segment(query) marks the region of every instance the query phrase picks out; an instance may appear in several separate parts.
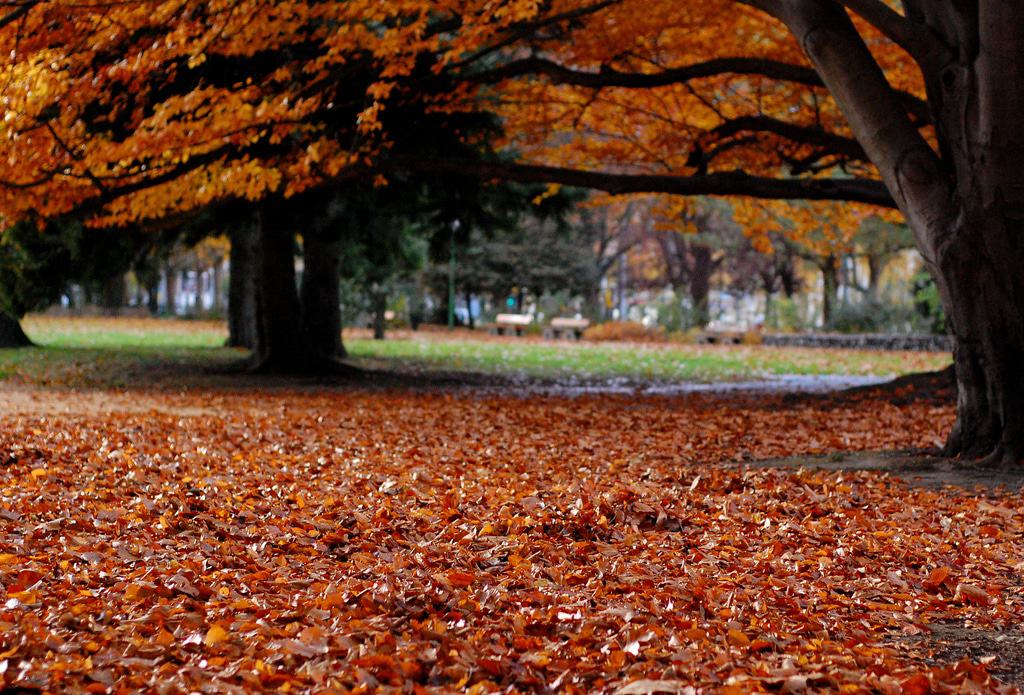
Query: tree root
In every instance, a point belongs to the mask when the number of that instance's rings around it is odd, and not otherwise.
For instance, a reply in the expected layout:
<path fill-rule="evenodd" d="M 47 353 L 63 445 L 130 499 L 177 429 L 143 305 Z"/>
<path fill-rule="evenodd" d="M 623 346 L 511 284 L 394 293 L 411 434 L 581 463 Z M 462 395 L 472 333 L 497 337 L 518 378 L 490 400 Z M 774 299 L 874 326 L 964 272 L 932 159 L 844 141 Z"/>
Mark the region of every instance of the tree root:
<path fill-rule="evenodd" d="M 1017 471 L 1024 474 L 1024 457 L 1015 449 L 1007 445 L 1000 443 L 986 455 L 978 457 L 967 457 L 960 455 L 953 457 L 955 467 L 967 470 L 976 470 Z"/>

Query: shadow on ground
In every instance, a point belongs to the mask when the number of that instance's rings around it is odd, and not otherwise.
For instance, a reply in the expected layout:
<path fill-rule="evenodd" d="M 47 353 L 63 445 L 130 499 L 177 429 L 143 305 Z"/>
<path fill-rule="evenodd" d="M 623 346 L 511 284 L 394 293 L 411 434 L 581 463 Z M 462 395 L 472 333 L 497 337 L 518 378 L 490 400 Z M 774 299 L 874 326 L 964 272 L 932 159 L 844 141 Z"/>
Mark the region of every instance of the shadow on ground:
<path fill-rule="evenodd" d="M 905 481 L 910 485 L 936 489 L 949 485 L 967 489 L 981 487 L 993 489 L 1002 487 L 1012 491 L 1024 488 L 1024 475 L 1018 472 L 994 469 L 976 469 L 964 467 L 963 463 L 936 455 L 926 451 L 905 451 L 901 452 L 839 452 L 825 455 L 801 456 L 736 464 L 756 468 L 807 468 L 830 471 L 872 471 L 887 472 Z"/>
<path fill-rule="evenodd" d="M 935 665 L 958 662 L 964 659 L 986 664 L 990 673 L 1002 682 L 1020 688 L 1024 688 L 1024 633 L 1019 630 L 989 630 L 979 627 L 972 627 L 949 623 L 937 623 L 929 626 L 930 632 L 910 636 L 894 632 L 888 641 L 894 646 L 901 646 L 923 652 L 923 658 L 927 663 Z"/>

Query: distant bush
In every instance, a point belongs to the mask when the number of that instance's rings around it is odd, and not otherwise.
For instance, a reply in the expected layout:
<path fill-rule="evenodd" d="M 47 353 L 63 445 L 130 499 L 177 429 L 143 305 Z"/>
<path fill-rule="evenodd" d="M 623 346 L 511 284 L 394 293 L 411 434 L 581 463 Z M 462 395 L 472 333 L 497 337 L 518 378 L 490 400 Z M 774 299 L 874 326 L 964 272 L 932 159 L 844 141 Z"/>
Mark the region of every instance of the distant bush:
<path fill-rule="evenodd" d="M 784 332 L 795 332 L 803 329 L 803 323 L 800 318 L 799 307 L 794 299 L 786 297 L 773 298 L 769 307 L 766 318 L 766 325 L 771 329 Z"/>
<path fill-rule="evenodd" d="M 648 327 L 638 322 L 622 322 L 612 321 L 592 326 L 584 332 L 584 340 L 603 342 L 608 341 L 659 341 L 665 339 L 666 333 L 663 327 Z"/>
<path fill-rule="evenodd" d="M 913 332 L 920 329 L 912 307 L 878 302 L 861 302 L 861 303 L 841 305 L 837 307 L 826 329 L 840 333 L 888 333 L 897 334 Z"/>
<path fill-rule="evenodd" d="M 669 300 L 656 305 L 657 317 L 658 325 L 670 333 L 681 331 L 687 327 L 686 313 L 682 304 L 673 294 Z"/>
<path fill-rule="evenodd" d="M 682 297 L 672 293 L 664 297 L 663 301 L 656 305 L 657 317 L 658 324 L 670 333 L 683 332 L 693 329 L 700 329 L 707 320 L 706 312 L 700 312 L 695 309 L 688 297 Z"/>
<path fill-rule="evenodd" d="M 884 308 L 873 303 L 864 302 L 853 304 L 840 304 L 833 309 L 833 314 L 824 329 L 841 333 L 873 333 L 878 332 L 882 329 Z"/>
<path fill-rule="evenodd" d="M 748 329 L 742 334 L 741 343 L 744 345 L 761 345 L 763 342 L 763 334 L 761 330 L 757 329 Z"/>
<path fill-rule="evenodd" d="M 947 333 L 947 318 L 942 307 L 936 283 L 929 273 L 922 271 L 913 278 L 914 296 L 917 319 L 916 324 L 923 330 L 937 334 Z"/>

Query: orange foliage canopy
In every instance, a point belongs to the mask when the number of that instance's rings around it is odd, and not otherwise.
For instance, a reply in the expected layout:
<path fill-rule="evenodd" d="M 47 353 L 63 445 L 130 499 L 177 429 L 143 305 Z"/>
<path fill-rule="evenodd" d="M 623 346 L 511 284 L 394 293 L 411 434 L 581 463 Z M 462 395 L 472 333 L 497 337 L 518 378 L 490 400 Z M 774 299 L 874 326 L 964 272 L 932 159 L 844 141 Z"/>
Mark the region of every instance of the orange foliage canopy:
<path fill-rule="evenodd" d="M 6 220 L 86 210 L 100 223 L 123 223 L 192 209 L 229 197 L 260 198 L 271 193 L 287 195 L 342 178 L 378 176 L 406 168 L 461 169 L 473 174 L 581 183 L 619 192 L 650 189 L 678 193 L 744 193 L 770 197 L 832 197 L 888 204 L 888 196 L 828 94 L 783 26 L 752 8 L 732 1 L 560 0 L 554 2 L 469 0 L 270 2 L 264 0 L 150 1 L 83 4 L 68 0 L 28 0 L 0 19 L 0 48 L 13 58 L 0 72 L 4 113 L 0 131 L 6 165 L 0 184 L 0 212 Z M 396 133 L 417 114 L 481 112 L 497 112 L 505 126 L 505 149 L 525 163 L 571 168 L 568 172 L 491 162 L 475 164 L 412 156 Z M 912 113 L 921 113 L 920 87 L 906 55 L 865 25 L 863 33 Z M 610 174 L 655 174 L 653 179 L 606 178 Z M 575 170 L 600 174 L 597 178 L 573 176 Z"/>

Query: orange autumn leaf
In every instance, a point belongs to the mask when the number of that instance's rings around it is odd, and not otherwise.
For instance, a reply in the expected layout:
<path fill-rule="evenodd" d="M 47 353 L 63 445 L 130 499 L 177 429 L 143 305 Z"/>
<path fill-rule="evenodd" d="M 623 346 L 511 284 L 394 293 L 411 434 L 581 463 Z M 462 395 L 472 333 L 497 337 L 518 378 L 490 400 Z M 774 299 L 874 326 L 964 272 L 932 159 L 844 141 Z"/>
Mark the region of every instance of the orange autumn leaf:
<path fill-rule="evenodd" d="M 204 643 L 209 647 L 215 646 L 227 640 L 230 636 L 229 632 L 218 624 L 215 624 L 209 628 L 204 638 Z"/>
<path fill-rule="evenodd" d="M 933 569 L 923 583 L 926 588 L 932 590 L 936 590 L 944 584 L 951 573 L 951 569 L 947 565 Z"/>

